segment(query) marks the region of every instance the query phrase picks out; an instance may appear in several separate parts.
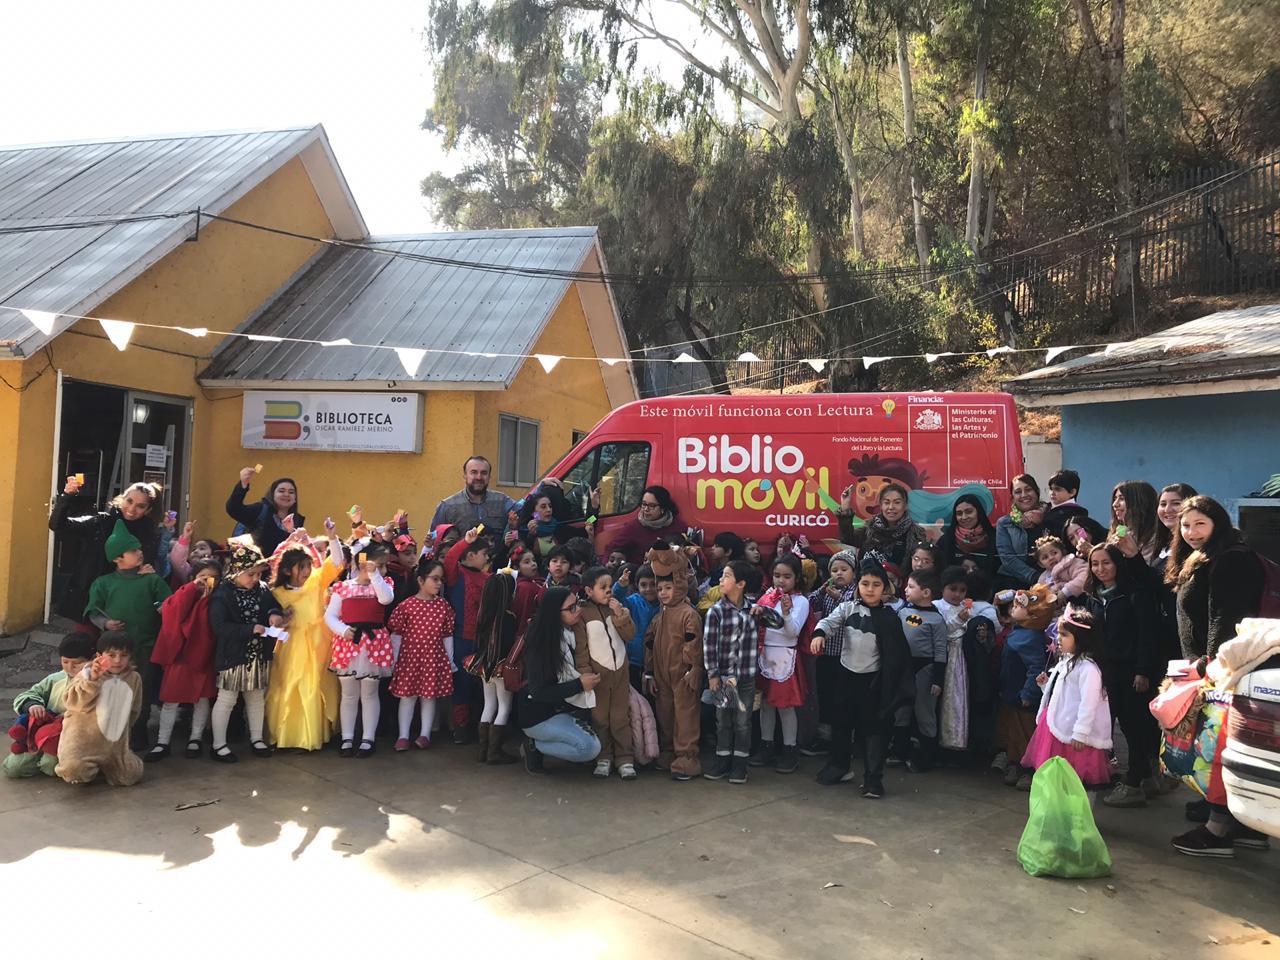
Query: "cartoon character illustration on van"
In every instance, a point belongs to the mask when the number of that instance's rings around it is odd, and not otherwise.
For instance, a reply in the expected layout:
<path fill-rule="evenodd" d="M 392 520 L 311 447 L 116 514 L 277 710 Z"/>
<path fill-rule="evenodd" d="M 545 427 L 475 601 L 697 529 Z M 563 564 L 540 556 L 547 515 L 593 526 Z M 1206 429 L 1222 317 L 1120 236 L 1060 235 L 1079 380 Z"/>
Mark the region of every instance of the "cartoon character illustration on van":
<path fill-rule="evenodd" d="M 855 515 L 864 520 L 871 520 L 879 511 L 879 496 L 884 487 L 892 483 L 900 484 L 910 490 L 909 511 L 914 521 L 925 526 L 940 520 L 949 521 L 954 503 L 962 495 L 968 493 L 976 495 L 989 514 L 994 508 L 994 499 L 988 487 L 978 483 L 967 483 L 951 491 L 935 492 L 922 489 L 928 480 L 928 472 L 919 470 L 907 459 L 869 454 L 848 461 L 849 473 L 854 482 L 851 491 Z"/>

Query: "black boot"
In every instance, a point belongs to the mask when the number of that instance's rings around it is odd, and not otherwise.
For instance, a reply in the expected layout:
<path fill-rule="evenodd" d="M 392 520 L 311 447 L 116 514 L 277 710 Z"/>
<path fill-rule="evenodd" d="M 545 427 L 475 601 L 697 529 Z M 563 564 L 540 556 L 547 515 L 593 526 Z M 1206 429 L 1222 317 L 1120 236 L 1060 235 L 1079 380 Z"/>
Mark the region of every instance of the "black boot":
<path fill-rule="evenodd" d="M 792 745 L 783 745 L 776 763 L 776 772 L 780 774 L 789 774 L 794 772 L 798 767 L 798 752 L 796 746 Z"/>
<path fill-rule="evenodd" d="M 921 736 L 919 744 L 919 748 L 913 752 L 912 756 L 907 763 L 907 769 L 913 773 L 924 773 L 933 767 L 936 756 L 937 738 L 928 738 Z"/>
<path fill-rule="evenodd" d="M 777 746 L 776 741 L 768 740 L 762 740 L 758 748 L 751 755 L 748 761 L 750 766 L 755 767 L 761 767 L 773 764 L 777 759 Z"/>
<path fill-rule="evenodd" d="M 894 767 L 904 765 L 911 755 L 910 727 L 905 726 L 894 726 L 888 753 L 885 760 L 885 766 Z"/>

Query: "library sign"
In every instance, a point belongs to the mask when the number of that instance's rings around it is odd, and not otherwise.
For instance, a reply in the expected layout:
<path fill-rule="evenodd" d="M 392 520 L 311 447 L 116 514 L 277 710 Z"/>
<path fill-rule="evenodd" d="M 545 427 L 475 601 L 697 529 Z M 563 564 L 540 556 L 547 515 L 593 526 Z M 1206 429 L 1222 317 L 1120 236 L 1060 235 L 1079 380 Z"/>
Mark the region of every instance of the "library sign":
<path fill-rule="evenodd" d="M 420 452 L 422 437 L 422 395 L 417 393 L 248 391 L 243 394 L 242 447 L 254 449 L 323 450 L 377 452 Z"/>

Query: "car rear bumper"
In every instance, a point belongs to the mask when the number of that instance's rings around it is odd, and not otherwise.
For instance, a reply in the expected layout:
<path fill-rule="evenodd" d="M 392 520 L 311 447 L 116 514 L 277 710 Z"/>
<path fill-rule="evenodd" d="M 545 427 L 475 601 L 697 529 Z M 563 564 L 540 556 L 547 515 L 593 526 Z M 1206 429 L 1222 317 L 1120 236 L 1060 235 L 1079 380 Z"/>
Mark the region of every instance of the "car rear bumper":
<path fill-rule="evenodd" d="M 1280 754 L 1243 747 L 1230 740 L 1222 753 L 1222 773 L 1230 810 L 1233 816 L 1246 826 L 1280 839 Z"/>

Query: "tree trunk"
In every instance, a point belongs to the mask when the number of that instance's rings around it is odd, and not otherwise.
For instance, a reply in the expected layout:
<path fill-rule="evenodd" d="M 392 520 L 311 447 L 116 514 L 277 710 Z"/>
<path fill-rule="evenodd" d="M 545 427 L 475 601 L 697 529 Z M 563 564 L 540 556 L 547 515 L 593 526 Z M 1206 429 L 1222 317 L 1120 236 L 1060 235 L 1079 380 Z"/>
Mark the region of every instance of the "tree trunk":
<path fill-rule="evenodd" d="M 851 133 L 842 115 L 837 92 L 832 88 L 829 102 L 834 127 L 840 152 L 851 194 L 850 215 L 851 240 L 854 253 L 860 259 L 865 257 L 865 238 L 863 216 L 862 185 L 856 157 L 856 147 L 858 120 L 856 114 L 853 119 Z"/>
<path fill-rule="evenodd" d="M 905 27 L 898 25 L 897 30 L 897 58 L 902 92 L 904 147 L 907 159 L 912 199 L 914 233 L 922 278 L 927 282 L 930 276 L 929 261 L 931 246 L 928 226 L 924 218 L 923 195 L 916 155 L 915 107 L 908 47 L 908 37 Z"/>
<path fill-rule="evenodd" d="M 971 137 L 970 174 L 965 237 L 968 245 L 977 257 L 979 250 L 979 238 L 984 172 L 982 141 L 980 133 L 975 130 Z M 990 26 L 986 0 L 979 0 L 978 15 L 978 43 L 975 70 L 975 85 L 974 104 L 975 112 L 981 112 L 985 104 L 990 41 Z"/>
<path fill-rule="evenodd" d="M 1131 236 L 1136 226 L 1126 218 L 1132 208 L 1132 189 L 1127 147 L 1126 97 L 1124 80 L 1126 0 L 1110 0 L 1109 39 L 1104 43 L 1097 32 L 1087 0 L 1072 0 L 1085 42 L 1086 53 L 1099 79 L 1106 108 L 1106 142 L 1113 172 L 1113 197 L 1116 211 L 1122 218 L 1115 247 L 1111 294 L 1111 313 L 1117 321 L 1128 314 L 1132 321 L 1138 274 L 1136 247 Z"/>

